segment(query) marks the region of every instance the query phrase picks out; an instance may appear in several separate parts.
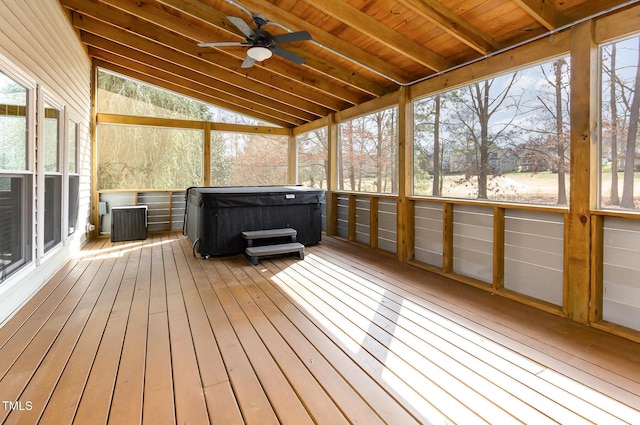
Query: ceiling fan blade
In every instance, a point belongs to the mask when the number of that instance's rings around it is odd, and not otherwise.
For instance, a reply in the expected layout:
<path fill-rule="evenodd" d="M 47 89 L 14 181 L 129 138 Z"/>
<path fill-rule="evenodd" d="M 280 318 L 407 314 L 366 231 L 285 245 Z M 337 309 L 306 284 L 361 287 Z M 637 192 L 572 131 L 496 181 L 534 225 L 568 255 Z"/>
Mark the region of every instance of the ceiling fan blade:
<path fill-rule="evenodd" d="M 202 43 L 198 43 L 198 47 L 221 47 L 240 46 L 244 46 L 248 44 L 245 42 L 204 42 Z"/>
<path fill-rule="evenodd" d="M 241 68 L 249 68 L 253 66 L 255 62 L 255 59 L 251 58 L 250 56 L 246 56 L 243 62 L 242 63 Z"/>
<path fill-rule="evenodd" d="M 232 16 L 227 16 L 227 19 L 235 25 L 246 37 L 250 37 L 254 35 L 255 34 L 253 30 L 245 23 L 245 21 L 240 18 Z"/>
<path fill-rule="evenodd" d="M 294 53 L 284 49 L 277 47 L 276 47 L 272 49 L 273 54 L 277 55 L 286 59 L 298 65 L 300 65 L 304 63 L 305 62 L 304 58 Z"/>
<path fill-rule="evenodd" d="M 301 31 L 286 33 L 274 36 L 273 39 L 277 44 L 281 44 L 294 42 L 301 41 L 307 41 L 312 39 L 312 38 L 309 32 L 305 30 Z"/>

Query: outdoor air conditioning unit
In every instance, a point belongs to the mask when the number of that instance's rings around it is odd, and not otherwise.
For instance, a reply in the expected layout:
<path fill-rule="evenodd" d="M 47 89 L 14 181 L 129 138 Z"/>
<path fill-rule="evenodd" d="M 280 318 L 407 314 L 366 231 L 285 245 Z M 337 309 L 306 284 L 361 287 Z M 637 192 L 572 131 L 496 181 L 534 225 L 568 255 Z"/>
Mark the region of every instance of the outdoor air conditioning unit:
<path fill-rule="evenodd" d="M 147 205 L 143 206 L 124 206 L 111 208 L 111 241 L 114 242 L 139 240 L 143 240 L 147 238 Z"/>

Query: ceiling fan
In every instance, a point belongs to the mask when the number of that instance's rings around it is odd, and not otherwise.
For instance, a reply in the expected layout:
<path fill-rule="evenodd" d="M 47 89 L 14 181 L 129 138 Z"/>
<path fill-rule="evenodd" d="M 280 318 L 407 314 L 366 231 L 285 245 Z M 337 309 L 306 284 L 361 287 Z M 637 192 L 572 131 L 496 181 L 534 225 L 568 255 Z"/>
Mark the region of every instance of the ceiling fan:
<path fill-rule="evenodd" d="M 308 31 L 303 31 L 291 32 L 273 36 L 267 31 L 263 29 L 263 26 L 275 23 L 267 21 L 261 14 L 251 14 L 252 19 L 255 26 L 255 30 L 248 26 L 243 19 L 232 16 L 227 17 L 246 37 L 245 41 L 235 42 L 210 42 L 198 43 L 198 47 L 216 47 L 239 46 L 248 46 L 247 54 L 241 66 L 243 68 L 249 68 L 253 66 L 256 61 L 263 61 L 269 58 L 274 54 L 299 65 L 305 62 L 304 58 L 290 51 L 278 47 L 278 44 L 282 44 L 300 41 L 307 41 L 312 39 Z"/>

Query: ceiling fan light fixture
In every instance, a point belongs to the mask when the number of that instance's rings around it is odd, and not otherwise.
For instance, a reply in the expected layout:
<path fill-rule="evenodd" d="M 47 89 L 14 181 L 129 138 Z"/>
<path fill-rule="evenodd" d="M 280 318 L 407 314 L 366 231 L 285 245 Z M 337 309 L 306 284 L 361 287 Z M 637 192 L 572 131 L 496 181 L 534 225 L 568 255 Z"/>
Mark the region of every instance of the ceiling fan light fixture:
<path fill-rule="evenodd" d="M 247 50 L 247 55 L 255 60 L 260 62 L 270 58 L 272 55 L 272 51 L 266 47 L 262 46 L 252 46 Z"/>

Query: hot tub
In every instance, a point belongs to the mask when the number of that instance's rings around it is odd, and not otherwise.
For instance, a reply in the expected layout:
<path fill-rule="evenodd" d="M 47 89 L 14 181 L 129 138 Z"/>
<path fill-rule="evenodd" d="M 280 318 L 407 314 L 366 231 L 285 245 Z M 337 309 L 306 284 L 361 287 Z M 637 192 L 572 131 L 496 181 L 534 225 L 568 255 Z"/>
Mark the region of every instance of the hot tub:
<path fill-rule="evenodd" d="M 290 227 L 297 230 L 297 241 L 307 246 L 317 244 L 321 239 L 321 207 L 324 202 L 324 190 L 298 186 L 243 186 L 241 187 L 192 187 L 187 190 L 184 231 L 194 247 L 194 251 L 205 257 L 238 254 L 244 252 L 246 242 L 240 234 L 244 231 L 261 230 Z"/>

